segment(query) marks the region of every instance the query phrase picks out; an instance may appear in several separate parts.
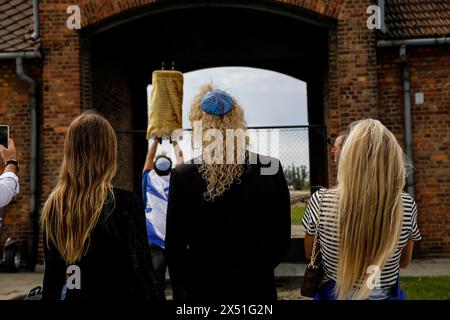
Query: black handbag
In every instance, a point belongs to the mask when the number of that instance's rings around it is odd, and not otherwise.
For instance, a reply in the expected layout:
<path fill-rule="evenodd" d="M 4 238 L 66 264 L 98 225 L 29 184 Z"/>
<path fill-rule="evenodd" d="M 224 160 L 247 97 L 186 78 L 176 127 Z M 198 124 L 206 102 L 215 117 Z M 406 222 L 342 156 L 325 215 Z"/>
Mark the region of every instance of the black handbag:
<path fill-rule="evenodd" d="M 310 261 L 306 268 L 302 285 L 301 290 L 301 295 L 303 296 L 312 298 L 316 295 L 321 284 L 323 273 L 322 258 L 319 250 L 317 250 L 317 243 L 319 236 L 319 219 L 322 208 L 322 203 L 323 193 L 320 197 L 320 203 L 316 231 L 314 239 L 311 257 Z"/>

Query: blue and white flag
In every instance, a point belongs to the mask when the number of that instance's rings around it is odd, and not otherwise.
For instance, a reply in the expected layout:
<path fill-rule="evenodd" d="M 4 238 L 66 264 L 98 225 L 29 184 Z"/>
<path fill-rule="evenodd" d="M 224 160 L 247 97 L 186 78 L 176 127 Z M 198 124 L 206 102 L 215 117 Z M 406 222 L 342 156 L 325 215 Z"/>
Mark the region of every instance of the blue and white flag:
<path fill-rule="evenodd" d="M 160 176 L 153 170 L 147 170 L 143 172 L 142 184 L 143 196 L 145 207 L 146 223 L 148 239 L 150 244 L 161 248 L 165 248 L 166 221 L 169 189 L 170 174 L 165 176 Z"/>

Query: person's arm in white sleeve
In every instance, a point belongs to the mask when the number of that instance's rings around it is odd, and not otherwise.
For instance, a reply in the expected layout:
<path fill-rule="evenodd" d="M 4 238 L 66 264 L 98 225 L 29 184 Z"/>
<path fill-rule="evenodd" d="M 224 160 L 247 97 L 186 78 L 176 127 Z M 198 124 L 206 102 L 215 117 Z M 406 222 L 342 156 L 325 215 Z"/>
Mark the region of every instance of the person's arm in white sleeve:
<path fill-rule="evenodd" d="M 9 204 L 14 196 L 18 194 L 20 190 L 19 183 L 19 179 L 17 175 L 17 168 L 14 164 L 10 164 L 5 167 L 4 173 L 0 177 L 0 208 L 5 206 Z M 9 160 L 16 160 L 16 150 L 13 139 L 9 139 L 9 145 L 7 149 L 4 145 L 0 145 L 0 156 L 5 162 Z"/>
<path fill-rule="evenodd" d="M 17 176 L 13 173 L 11 172 L 6 172 L 1 175 L 0 176 L 0 208 L 5 206 L 9 204 L 14 196 L 16 196 L 19 192 L 20 191 L 19 186 L 19 180 Z"/>

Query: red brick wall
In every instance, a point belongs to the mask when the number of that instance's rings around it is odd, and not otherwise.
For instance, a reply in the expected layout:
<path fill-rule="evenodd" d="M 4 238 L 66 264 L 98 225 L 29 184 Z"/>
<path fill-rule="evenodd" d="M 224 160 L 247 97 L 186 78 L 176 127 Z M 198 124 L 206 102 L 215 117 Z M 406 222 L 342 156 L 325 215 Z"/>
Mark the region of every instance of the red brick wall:
<path fill-rule="evenodd" d="M 44 53 L 43 78 L 43 126 L 42 131 L 43 161 L 45 165 L 42 172 L 43 179 L 42 183 L 43 199 L 49 194 L 55 182 L 57 175 L 57 169 L 60 165 L 62 159 L 61 155 L 65 132 L 72 119 L 80 114 L 80 61 L 78 32 L 67 28 L 66 23 L 68 2 L 54 1 L 40 1 L 41 40 Z"/>
<path fill-rule="evenodd" d="M 43 93 L 42 123 L 41 130 L 41 183 L 42 195 L 40 199 L 40 205 L 44 203 L 54 186 L 62 159 L 62 148 L 66 131 L 69 124 L 80 112 L 80 61 L 79 38 L 78 31 L 67 29 L 66 22 L 68 17 L 66 10 L 70 1 L 63 1 L 41 0 L 40 5 L 41 37 L 43 56 L 43 71 L 42 75 L 43 81 L 42 89 Z M 38 263 L 42 263 L 42 240 L 39 240 L 39 259 Z"/>
<path fill-rule="evenodd" d="M 404 146 L 404 123 L 403 100 L 403 90 L 402 71 L 399 56 L 399 47 L 391 48 L 379 49 L 377 57 L 378 61 L 378 92 L 379 118 L 395 135 L 402 146 Z"/>
<path fill-rule="evenodd" d="M 325 123 L 332 141 L 353 121 L 366 117 L 377 117 L 377 84 L 376 61 L 376 35 L 374 31 L 369 31 L 366 25 L 367 16 L 365 12 L 371 1 L 367 0 L 349 0 L 343 2 L 340 12 L 336 30 L 329 30 L 329 61 L 328 94 L 325 98 Z M 329 185 L 333 186 L 336 182 L 336 167 L 332 160 L 331 153 L 331 146 L 329 146 Z"/>
<path fill-rule="evenodd" d="M 412 99 L 411 100 L 413 161 L 415 177 L 415 199 L 417 203 L 419 213 L 418 217 L 423 239 L 419 246 L 422 254 L 431 255 L 446 253 L 450 253 L 450 129 L 450 47 L 446 46 L 424 48 L 408 47 L 407 51 L 410 74 Z M 403 146 L 404 141 L 402 78 L 401 67 L 399 59 L 399 48 L 393 49 L 380 49 L 378 53 L 378 74 L 380 118 L 396 135 Z M 416 105 L 414 96 L 415 91 L 424 93 L 424 105 Z"/>
<path fill-rule="evenodd" d="M 331 139 L 332 143 L 341 130 L 338 102 L 340 100 L 337 98 L 338 90 L 337 59 L 337 34 L 336 30 L 329 30 L 329 43 L 328 47 L 329 55 L 329 70 L 324 89 L 324 122 L 327 128 L 327 134 Z M 328 145 L 328 186 L 332 186 L 336 184 L 336 177 L 337 171 L 331 155 L 331 145 Z"/>
<path fill-rule="evenodd" d="M 6 217 L 0 239 L 0 247 L 2 247 L 6 238 L 11 236 L 21 241 L 26 256 L 31 248 L 31 228 L 29 224 L 29 218 L 30 178 L 29 169 L 30 171 L 31 112 L 30 101 L 31 97 L 28 84 L 21 80 L 16 73 L 16 65 L 15 60 L 5 60 L 0 62 L 0 124 L 5 124 L 10 126 L 10 136 L 15 142 L 18 153 L 18 157 L 21 167 L 19 174 L 20 194 L 4 209 Z M 39 63 L 35 61 L 30 61 L 24 60 L 24 72 L 36 81 L 39 88 L 42 81 L 41 78 L 42 69 Z M 3 162 L 0 162 L 0 171 L 3 172 Z M 38 91 L 38 104 L 41 100 Z"/>

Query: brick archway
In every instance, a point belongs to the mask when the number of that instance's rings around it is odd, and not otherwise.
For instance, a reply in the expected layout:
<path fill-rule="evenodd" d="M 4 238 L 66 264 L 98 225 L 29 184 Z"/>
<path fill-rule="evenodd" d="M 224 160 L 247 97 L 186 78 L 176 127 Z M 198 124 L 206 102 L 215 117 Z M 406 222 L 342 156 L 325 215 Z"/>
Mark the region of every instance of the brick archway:
<path fill-rule="evenodd" d="M 153 5 L 163 5 L 159 10 L 170 10 L 174 8 L 183 8 L 195 6 L 212 6 L 235 7 L 244 7 L 262 10 L 267 10 L 276 5 L 288 11 L 293 9 L 302 10 L 306 13 L 323 16 L 324 17 L 337 19 L 339 15 L 342 4 L 344 0 L 338 0 L 328 1 L 324 0 L 314 1 L 302 0 L 304 1 L 292 0 L 252 1 L 248 1 L 244 3 L 240 1 L 180 1 L 166 2 L 159 0 L 125 0 L 121 1 L 99 0 L 85 0 L 80 2 L 80 6 L 82 14 L 82 29 L 91 26 L 119 15 L 136 12 L 137 10 L 149 8 Z"/>
<path fill-rule="evenodd" d="M 287 74 L 308 83 L 309 97 L 308 107 L 309 123 L 319 126 L 323 124 L 322 76 L 326 72 L 327 54 L 327 29 L 310 25 L 294 19 L 288 19 L 280 15 L 239 8 L 206 8 L 196 7 L 153 14 L 133 22 L 89 35 L 86 40 L 89 49 L 85 54 L 90 60 L 91 67 L 82 65 L 82 70 L 89 70 L 82 78 L 85 85 L 91 83 L 90 94 L 85 94 L 83 85 L 82 108 L 92 107 L 106 115 L 123 141 L 120 145 L 133 146 L 127 159 L 123 156 L 119 160 L 120 169 L 115 182 L 123 188 L 130 188 L 130 177 L 138 177 L 143 164 L 139 160 L 145 158 L 146 151 L 142 146 L 142 136 L 122 133 L 138 130 L 145 130 L 147 120 L 142 115 L 143 110 L 138 107 L 146 104 L 145 98 L 139 93 L 151 80 L 151 73 L 160 66 L 161 61 L 172 57 L 180 71 L 185 72 L 209 67 L 230 66 L 243 66 L 267 69 Z M 313 186 L 326 184 L 326 168 L 323 139 L 319 132 L 314 131 L 314 139 L 321 140 L 315 143 L 311 140 L 310 149 L 316 160 L 312 162 L 311 169 Z M 224 49 L 211 40 L 217 36 L 227 38 L 238 44 Z M 197 30 L 212 23 L 217 23 L 216 27 L 202 31 L 201 41 L 198 41 Z M 235 20 L 234 25 L 228 27 L 226 23 L 231 14 Z M 185 26 L 182 31 L 166 21 L 177 21 L 177 25 Z M 135 180 L 134 189 L 139 190 L 139 183 Z M 152 41 L 141 41 L 148 36 L 152 37 Z M 299 38 L 296 30 L 304 30 Z M 311 43 L 306 49 L 301 43 Z M 284 29 L 284 37 L 279 40 Z M 159 28 L 159 32 L 150 32 Z"/>

